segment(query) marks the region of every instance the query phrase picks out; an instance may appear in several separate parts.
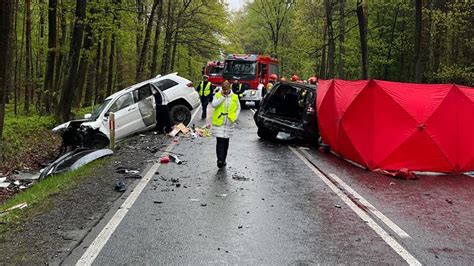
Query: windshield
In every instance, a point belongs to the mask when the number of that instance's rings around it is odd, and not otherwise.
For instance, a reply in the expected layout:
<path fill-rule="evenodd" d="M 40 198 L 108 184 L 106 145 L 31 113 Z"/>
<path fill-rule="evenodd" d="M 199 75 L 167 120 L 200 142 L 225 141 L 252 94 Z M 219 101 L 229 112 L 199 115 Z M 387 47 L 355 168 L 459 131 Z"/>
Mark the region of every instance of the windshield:
<path fill-rule="evenodd" d="M 214 75 L 219 75 L 221 73 L 222 69 L 222 68 L 215 66 L 209 66 L 208 69 L 208 74 L 211 75 L 216 76 Z"/>
<path fill-rule="evenodd" d="M 251 75 L 255 75 L 256 71 L 256 62 L 252 61 L 239 61 L 229 60 L 231 61 L 226 61 L 224 72 L 224 74 L 231 74 L 235 76 Z"/>
<path fill-rule="evenodd" d="M 92 112 L 91 117 L 92 120 L 96 120 L 105 108 L 110 101 L 110 99 L 109 99 L 107 100 L 106 100 L 102 103 L 94 108 Z"/>

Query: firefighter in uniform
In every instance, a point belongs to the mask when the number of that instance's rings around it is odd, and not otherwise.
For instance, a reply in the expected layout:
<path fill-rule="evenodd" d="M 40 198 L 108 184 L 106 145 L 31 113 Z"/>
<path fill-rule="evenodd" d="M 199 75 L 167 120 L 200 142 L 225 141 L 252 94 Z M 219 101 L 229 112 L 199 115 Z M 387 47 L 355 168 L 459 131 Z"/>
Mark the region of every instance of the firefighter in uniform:
<path fill-rule="evenodd" d="M 233 93 L 235 94 L 240 98 L 244 97 L 244 93 L 245 89 L 243 86 L 243 84 L 238 82 L 238 80 L 234 80 L 231 87 Z"/>
<path fill-rule="evenodd" d="M 204 119 L 207 117 L 207 106 L 209 102 L 212 97 L 212 93 L 214 89 L 212 84 L 208 81 L 208 77 L 207 75 L 203 75 L 203 81 L 200 82 L 196 88 L 197 91 L 200 97 L 200 99 L 202 106 L 202 114 L 201 118 Z"/>
<path fill-rule="evenodd" d="M 266 87 L 266 92 L 270 92 L 270 91 L 273 87 L 275 83 L 278 78 L 279 77 L 275 74 L 271 74 L 269 77 L 269 82 Z"/>
<path fill-rule="evenodd" d="M 231 86 L 228 81 L 224 81 L 222 85 L 222 90 L 215 94 L 212 104 L 214 108 L 212 119 L 212 132 L 217 141 L 216 145 L 217 163 L 218 168 L 223 168 L 226 164 L 226 160 L 229 144 L 229 138 L 231 137 L 233 130 L 233 126 L 239 115 L 241 108 L 238 96 L 232 92 Z"/>

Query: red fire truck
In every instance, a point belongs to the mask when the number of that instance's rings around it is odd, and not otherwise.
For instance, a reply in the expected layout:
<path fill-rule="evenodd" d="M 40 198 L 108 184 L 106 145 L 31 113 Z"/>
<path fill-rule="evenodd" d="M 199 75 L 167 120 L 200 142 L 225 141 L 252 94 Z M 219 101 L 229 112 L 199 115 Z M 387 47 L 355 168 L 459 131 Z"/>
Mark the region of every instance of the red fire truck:
<path fill-rule="evenodd" d="M 252 102 L 258 107 L 263 96 L 264 89 L 268 83 L 271 74 L 279 75 L 279 64 L 277 59 L 269 56 L 250 54 L 229 54 L 225 60 L 224 65 L 223 78 L 232 82 L 237 79 L 244 86 L 245 90 L 244 95 L 241 99 L 242 102 Z"/>
<path fill-rule="evenodd" d="M 203 75 L 207 75 L 209 77 L 209 81 L 215 86 L 220 86 L 224 80 L 222 76 L 222 74 L 224 67 L 224 62 L 218 61 L 208 61 L 206 65 L 203 70 Z"/>

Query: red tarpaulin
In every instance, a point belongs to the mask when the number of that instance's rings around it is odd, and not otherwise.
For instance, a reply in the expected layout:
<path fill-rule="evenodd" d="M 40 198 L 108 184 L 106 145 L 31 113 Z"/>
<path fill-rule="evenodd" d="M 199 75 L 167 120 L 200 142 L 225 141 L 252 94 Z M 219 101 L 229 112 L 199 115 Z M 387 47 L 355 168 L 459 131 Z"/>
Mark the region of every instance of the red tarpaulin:
<path fill-rule="evenodd" d="M 410 170 L 460 173 L 474 170 L 474 88 L 445 84 L 417 84 L 390 82 L 375 80 L 365 81 L 320 80 L 318 84 L 317 101 L 318 122 L 322 139 L 335 152 L 346 158 L 371 169 L 396 170 L 406 168 Z"/>

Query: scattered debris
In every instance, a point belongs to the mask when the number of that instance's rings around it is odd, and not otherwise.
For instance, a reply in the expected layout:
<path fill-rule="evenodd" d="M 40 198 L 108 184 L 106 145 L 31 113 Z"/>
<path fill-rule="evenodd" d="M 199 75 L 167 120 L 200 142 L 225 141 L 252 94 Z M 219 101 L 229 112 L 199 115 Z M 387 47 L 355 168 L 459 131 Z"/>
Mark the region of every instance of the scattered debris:
<path fill-rule="evenodd" d="M 176 186 L 178 188 L 182 185 L 178 183 L 174 186 Z"/>
<path fill-rule="evenodd" d="M 183 163 L 182 162 L 178 157 L 179 156 L 173 155 L 169 154 L 171 155 L 169 155 L 170 161 L 174 162 L 179 165 Z"/>
<path fill-rule="evenodd" d="M 153 201 L 154 204 L 161 204 L 164 202 L 162 201 Z"/>
<path fill-rule="evenodd" d="M 169 136 L 174 137 L 180 133 L 181 131 L 184 134 L 188 134 L 190 132 L 189 128 L 188 128 L 182 123 L 175 125 L 171 131 L 171 132 L 168 133 Z"/>
<path fill-rule="evenodd" d="M 374 172 L 397 178 L 399 179 L 410 180 L 418 180 L 419 178 L 415 173 L 406 168 L 402 168 L 396 171 L 390 171 L 379 169 L 375 169 Z"/>
<path fill-rule="evenodd" d="M 40 172 L 36 173 L 23 172 L 19 172 L 15 174 L 10 176 L 9 178 L 13 180 L 27 181 L 31 181 L 38 180 L 39 178 L 41 173 Z M 1 177 L 0 179 L 0 182 L 4 182 Z"/>
<path fill-rule="evenodd" d="M 393 182 L 390 182 L 389 184 L 390 186 L 395 185 L 397 184 Z"/>
<path fill-rule="evenodd" d="M 6 211 L 11 211 L 17 209 L 23 209 L 27 207 L 29 205 L 25 202 L 18 204 L 11 207 L 5 210 Z"/>
<path fill-rule="evenodd" d="M 337 208 L 341 208 L 341 205 L 337 204 L 334 206 Z"/>
<path fill-rule="evenodd" d="M 173 183 L 178 183 L 179 182 L 179 178 L 175 178 L 173 177 L 169 180 Z"/>
<path fill-rule="evenodd" d="M 244 226 L 240 225 L 239 224 L 238 229 L 242 229 L 243 227 Z"/>
<path fill-rule="evenodd" d="M 201 204 L 202 207 L 206 207 L 208 205 L 204 203 Z"/>
<path fill-rule="evenodd" d="M 115 185 L 115 190 L 119 192 L 124 192 L 126 190 L 126 186 L 124 182 L 122 181 L 117 181 Z"/>
<path fill-rule="evenodd" d="M 453 204 L 453 201 L 449 199 L 446 199 L 446 202 L 450 204 Z"/>
<path fill-rule="evenodd" d="M 217 197 L 225 197 L 228 195 L 224 193 L 225 194 L 219 194 L 215 196 Z"/>
<path fill-rule="evenodd" d="M 161 164 L 165 164 L 169 163 L 170 160 L 168 155 L 163 155 L 165 156 L 161 157 L 160 162 Z"/>
<path fill-rule="evenodd" d="M 0 183 L 0 188 L 8 188 L 6 187 L 10 186 L 11 183 L 9 182 L 4 182 Z"/>
<path fill-rule="evenodd" d="M 191 199 L 190 200 L 190 201 L 195 202 L 201 201 L 198 199 L 193 199 L 195 198 Z"/>
<path fill-rule="evenodd" d="M 232 175 L 232 179 L 239 181 L 247 181 L 251 179 L 249 178 L 248 178 L 234 174 Z"/>

